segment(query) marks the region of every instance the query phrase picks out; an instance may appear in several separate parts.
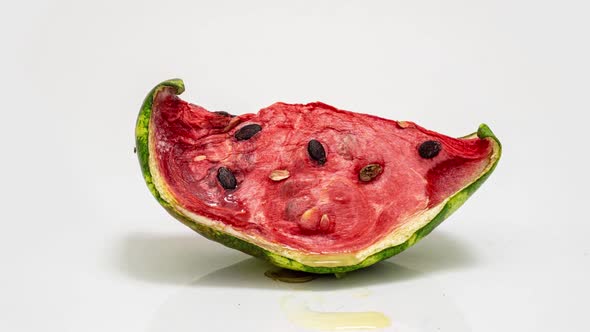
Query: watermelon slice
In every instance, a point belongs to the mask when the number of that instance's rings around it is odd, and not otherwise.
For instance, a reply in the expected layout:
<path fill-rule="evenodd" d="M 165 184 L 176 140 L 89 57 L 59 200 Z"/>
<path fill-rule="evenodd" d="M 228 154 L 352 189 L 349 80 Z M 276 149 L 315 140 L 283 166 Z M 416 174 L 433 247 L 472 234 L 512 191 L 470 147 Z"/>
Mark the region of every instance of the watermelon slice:
<path fill-rule="evenodd" d="M 411 246 L 429 233 L 461 205 L 492 173 L 501 155 L 501 144 L 486 125 L 481 125 L 475 134 L 456 139 L 425 129 L 411 122 L 393 121 L 369 115 L 344 111 L 322 103 L 298 104 L 276 103 L 253 114 L 234 116 L 224 112 L 210 112 L 199 106 L 185 102 L 177 96 L 185 90 L 182 80 L 172 79 L 157 85 L 147 96 L 140 111 L 136 128 L 136 147 L 145 180 L 152 194 L 169 213 L 203 236 L 285 268 L 316 273 L 341 273 L 365 267 L 392 256 Z"/>

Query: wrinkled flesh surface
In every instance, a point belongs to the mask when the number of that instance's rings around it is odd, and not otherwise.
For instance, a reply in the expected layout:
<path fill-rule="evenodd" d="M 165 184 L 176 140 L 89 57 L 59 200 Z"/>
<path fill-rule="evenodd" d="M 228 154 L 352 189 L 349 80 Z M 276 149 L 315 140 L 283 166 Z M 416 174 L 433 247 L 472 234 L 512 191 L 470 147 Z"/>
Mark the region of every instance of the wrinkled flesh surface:
<path fill-rule="evenodd" d="M 203 108 L 183 101 L 165 89 L 157 95 L 152 113 L 151 130 L 157 167 L 170 192 L 183 208 L 230 226 L 239 231 L 308 253 L 345 253 L 364 249 L 400 227 L 408 218 L 431 208 L 476 179 L 488 164 L 492 148 L 489 141 L 477 138 L 455 139 L 430 131 L 408 122 L 398 122 L 367 115 L 338 110 L 322 103 L 300 104 L 276 103 L 256 114 L 245 114 L 234 118 L 207 111 Z M 442 144 L 442 151 L 432 159 L 421 158 L 418 153 L 418 146 L 426 140 L 436 140 Z M 320 165 L 308 155 L 307 146 L 311 138 L 320 141 L 326 151 L 326 164 Z M 230 168 L 237 180 L 237 189 L 225 190 L 216 178 L 219 167 Z M 382 166 L 382 174 L 368 182 L 359 181 L 359 171 L 367 165 L 376 163 Z M 263 129 L 248 140 L 237 141 L 233 134 L 242 127 L 254 123 L 261 125 Z M 288 170 L 289 178 L 274 182 L 268 177 L 274 170 Z"/>

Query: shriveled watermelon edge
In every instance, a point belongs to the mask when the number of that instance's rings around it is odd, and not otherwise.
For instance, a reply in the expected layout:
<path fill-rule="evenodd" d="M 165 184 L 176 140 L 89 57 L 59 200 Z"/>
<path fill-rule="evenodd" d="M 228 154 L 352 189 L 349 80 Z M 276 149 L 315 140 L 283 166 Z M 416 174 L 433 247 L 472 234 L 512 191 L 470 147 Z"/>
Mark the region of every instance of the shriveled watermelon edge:
<path fill-rule="evenodd" d="M 334 267 L 321 267 L 305 265 L 295 260 L 277 254 L 246 241 L 219 230 L 197 223 L 177 210 L 161 196 L 154 183 L 149 164 L 150 155 L 149 144 L 150 122 L 154 98 L 158 92 L 165 88 L 172 88 L 177 96 L 186 90 L 182 79 L 172 79 L 163 82 L 154 87 L 146 97 L 139 112 L 135 132 L 137 154 L 145 182 L 153 196 L 169 213 L 184 224 L 203 236 L 231 248 L 239 250 L 247 254 L 264 259 L 277 266 L 289 269 L 321 274 L 340 273 L 348 272 L 369 266 L 398 254 L 416 243 L 431 232 L 462 205 L 488 178 L 496 167 L 501 155 L 501 143 L 486 124 L 481 124 L 477 132 L 463 138 L 478 136 L 482 139 L 489 139 L 493 141 L 492 167 L 486 167 L 487 171 L 482 174 L 473 182 L 447 199 L 445 204 L 438 214 L 428 223 L 417 231 L 403 243 L 382 250 L 369 256 L 358 264 Z"/>

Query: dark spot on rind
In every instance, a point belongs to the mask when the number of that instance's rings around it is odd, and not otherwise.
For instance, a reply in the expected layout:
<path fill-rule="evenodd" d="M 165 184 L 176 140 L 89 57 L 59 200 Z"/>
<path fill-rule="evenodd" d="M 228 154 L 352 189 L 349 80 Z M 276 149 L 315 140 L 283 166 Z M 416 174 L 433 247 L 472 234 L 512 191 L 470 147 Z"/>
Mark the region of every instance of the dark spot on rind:
<path fill-rule="evenodd" d="M 233 115 L 227 112 L 223 111 L 214 111 L 216 112 L 212 112 L 221 116 L 228 117 L 235 117 L 235 115 Z"/>
<path fill-rule="evenodd" d="M 235 189 L 237 186 L 237 181 L 234 175 L 228 168 L 224 167 L 220 167 L 218 170 L 217 174 L 217 178 L 219 182 L 224 189 Z"/>
<path fill-rule="evenodd" d="M 442 146 L 440 142 L 432 140 L 431 140 L 423 142 L 419 147 L 418 150 L 420 156 L 425 159 L 431 159 L 437 156 L 440 152 L 442 148 Z"/>
<path fill-rule="evenodd" d="M 368 164 L 360 170 L 359 175 L 359 180 L 364 182 L 368 182 L 379 176 L 382 173 L 383 169 L 381 165 L 377 164 Z"/>
<path fill-rule="evenodd" d="M 243 140 L 247 140 L 249 139 L 262 130 L 261 126 L 257 124 L 250 124 L 244 126 L 235 132 L 234 137 L 239 141 Z"/>
<path fill-rule="evenodd" d="M 134 147 L 133 152 L 136 153 L 137 153 L 137 149 L 138 148 Z"/>
<path fill-rule="evenodd" d="M 309 156 L 319 164 L 321 165 L 325 163 L 326 161 L 326 155 L 325 150 L 322 144 L 318 141 L 314 139 L 313 139 L 308 142 L 308 144 L 307 148 Z"/>

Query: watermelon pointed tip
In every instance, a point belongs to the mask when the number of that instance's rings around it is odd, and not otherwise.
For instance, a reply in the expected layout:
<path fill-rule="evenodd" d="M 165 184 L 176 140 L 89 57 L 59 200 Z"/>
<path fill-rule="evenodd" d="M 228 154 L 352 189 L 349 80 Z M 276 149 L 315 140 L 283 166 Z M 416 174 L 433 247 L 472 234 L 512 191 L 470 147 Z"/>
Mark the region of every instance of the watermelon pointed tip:
<path fill-rule="evenodd" d="M 494 137 L 495 139 L 495 135 L 494 134 L 487 124 L 483 123 L 479 126 L 477 133 L 477 136 L 482 139 L 485 138 L 490 137 Z"/>
<path fill-rule="evenodd" d="M 477 135 L 480 139 L 484 139 L 488 138 L 492 139 L 497 143 L 501 151 L 501 146 L 502 146 L 498 138 L 497 137 L 489 127 L 487 124 L 483 123 L 479 126 L 477 133 Z"/>
<path fill-rule="evenodd" d="M 173 78 L 162 82 L 157 86 L 165 86 L 174 88 L 177 95 L 182 94 L 185 90 L 185 86 L 183 80 L 179 78 Z"/>

